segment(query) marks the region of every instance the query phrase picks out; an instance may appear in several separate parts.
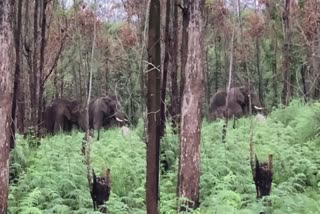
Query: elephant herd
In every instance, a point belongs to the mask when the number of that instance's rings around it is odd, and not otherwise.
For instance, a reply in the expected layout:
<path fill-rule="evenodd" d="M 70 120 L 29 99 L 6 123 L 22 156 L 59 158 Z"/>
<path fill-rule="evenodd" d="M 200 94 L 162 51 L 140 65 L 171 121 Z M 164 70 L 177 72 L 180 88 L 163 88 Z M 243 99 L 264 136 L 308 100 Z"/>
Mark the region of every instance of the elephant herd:
<path fill-rule="evenodd" d="M 125 125 L 128 121 L 125 114 L 121 110 L 121 106 L 116 96 L 106 95 L 108 96 L 99 97 L 92 100 L 89 104 L 89 110 L 88 108 L 89 116 L 89 123 L 87 123 L 87 116 L 86 111 L 83 105 L 79 101 L 75 100 L 71 101 L 66 99 L 59 98 L 54 100 L 50 105 L 46 107 L 44 114 L 44 125 L 48 133 L 54 134 L 60 131 L 70 131 L 74 126 L 85 131 L 89 128 L 90 129 L 98 129 L 98 135 L 97 139 L 99 140 L 100 136 L 100 129 L 103 127 L 107 127 L 114 123 L 121 125 Z"/>
<path fill-rule="evenodd" d="M 231 87 L 228 93 L 223 90 L 219 90 L 214 94 L 210 100 L 209 115 L 209 120 L 214 120 L 224 118 L 239 118 L 245 115 L 248 115 L 251 107 L 253 113 L 257 113 L 263 111 L 264 111 L 264 107 L 260 104 L 259 96 L 255 93 L 253 89 L 246 86 L 239 87 Z"/>
<path fill-rule="evenodd" d="M 121 126 L 125 125 L 128 121 L 116 96 L 106 95 L 107 96 L 98 97 L 90 101 L 88 112 L 89 120 L 87 123 L 87 114 L 85 109 L 81 102 L 76 100 L 71 101 L 66 99 L 59 98 L 54 100 L 50 105 L 46 107 L 44 114 L 44 125 L 48 133 L 54 134 L 60 131 L 70 131 L 74 127 L 85 131 L 89 129 L 98 129 L 98 135 L 97 139 L 99 140 L 100 136 L 100 129 L 103 127 L 108 127 L 113 124 L 117 124 Z M 214 94 L 210 100 L 209 115 L 209 120 L 214 120 L 224 118 L 239 118 L 249 114 L 250 107 L 253 113 L 257 113 L 264 111 L 264 107 L 260 104 L 259 96 L 250 88 L 246 86 L 239 87 L 233 87 L 227 92 L 223 90 L 219 90 Z"/>

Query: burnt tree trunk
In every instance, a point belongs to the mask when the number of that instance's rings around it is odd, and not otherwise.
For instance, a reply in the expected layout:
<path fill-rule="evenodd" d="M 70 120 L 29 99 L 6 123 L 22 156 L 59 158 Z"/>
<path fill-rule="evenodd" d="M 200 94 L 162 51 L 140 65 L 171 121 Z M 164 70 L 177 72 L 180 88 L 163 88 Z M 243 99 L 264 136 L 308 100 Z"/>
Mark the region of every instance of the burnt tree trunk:
<path fill-rule="evenodd" d="M 188 14 L 190 14 L 190 21 L 188 25 L 188 30 L 187 57 L 185 69 L 186 73 L 185 74 L 186 80 L 183 93 L 181 115 L 180 152 L 178 178 L 178 198 L 183 197 L 191 201 L 185 201 L 179 204 L 178 210 L 184 210 L 186 206 L 192 208 L 197 208 L 199 204 L 200 160 L 200 144 L 201 122 L 201 100 L 203 92 L 203 79 L 202 56 L 202 14 L 204 2 L 201 0 L 195 0 L 188 6 Z"/>
<path fill-rule="evenodd" d="M 11 122 L 11 130 L 10 147 L 11 149 L 15 148 L 15 137 L 16 127 L 15 120 L 16 116 L 17 98 L 20 85 L 20 65 L 21 67 L 20 60 L 20 49 L 21 35 L 21 31 L 22 23 L 21 25 L 22 17 L 22 0 L 19 0 L 18 3 L 17 14 L 16 19 L 17 17 L 17 20 L 15 28 L 15 43 L 16 59 L 15 66 L 13 95 L 12 100 L 13 100 L 12 104 L 11 117 L 12 121 Z"/>
<path fill-rule="evenodd" d="M 283 83 L 282 100 L 283 104 L 287 106 L 289 104 L 289 100 L 291 96 L 291 82 L 290 67 L 291 63 L 290 56 L 291 40 L 290 11 L 290 1 L 292 0 L 285 0 L 285 4 L 282 19 L 283 19 L 284 27 L 284 38 L 283 57 L 284 57 L 283 62 Z"/>
<path fill-rule="evenodd" d="M 146 77 L 147 89 L 147 134 L 146 138 L 147 150 L 147 160 L 146 195 L 146 201 L 147 213 L 152 214 L 158 213 L 159 175 L 159 166 L 160 132 L 160 66 L 161 62 L 160 33 L 160 0 L 151 0 L 150 4 L 148 42 L 148 72 Z"/>
<path fill-rule="evenodd" d="M 272 184 L 272 174 L 273 176 L 272 169 L 272 155 L 269 155 L 269 161 L 266 163 L 260 163 L 257 157 L 255 157 L 256 161 L 255 168 L 254 166 L 253 173 L 253 179 L 255 183 L 256 189 L 256 198 L 259 199 L 265 196 L 266 196 L 270 195 Z"/>
<path fill-rule="evenodd" d="M 0 134 L 0 167 L 1 171 L 0 176 L 0 213 L 7 213 L 8 186 L 9 184 L 9 164 L 10 140 L 12 101 L 13 94 L 14 68 L 13 64 L 15 60 L 14 57 L 14 37 L 11 24 L 13 21 L 9 19 L 14 16 L 10 14 L 11 8 L 11 1 L 7 0 L 2 0 L 0 4 L 0 60 L 1 64 L 0 69 Z"/>
<path fill-rule="evenodd" d="M 167 77 L 169 65 L 170 55 L 169 56 L 170 40 L 171 40 L 169 31 L 170 25 L 170 7 L 171 9 L 170 1 L 172 0 L 166 0 L 166 11 L 165 30 L 165 45 L 164 49 L 165 52 L 164 61 L 162 73 L 161 84 L 161 100 L 160 119 L 160 137 L 163 137 L 164 135 L 166 117 L 166 110 L 165 101 L 166 93 L 167 81 Z"/>
<path fill-rule="evenodd" d="M 178 8 L 174 3 L 176 2 L 171 0 L 173 4 L 172 5 L 171 9 L 172 17 L 172 27 L 170 30 L 170 49 L 171 71 L 171 77 L 172 85 L 171 83 L 172 91 L 171 104 L 172 126 L 174 130 L 178 126 L 179 126 L 180 101 L 178 87 L 178 63 L 177 59 L 178 51 Z"/>

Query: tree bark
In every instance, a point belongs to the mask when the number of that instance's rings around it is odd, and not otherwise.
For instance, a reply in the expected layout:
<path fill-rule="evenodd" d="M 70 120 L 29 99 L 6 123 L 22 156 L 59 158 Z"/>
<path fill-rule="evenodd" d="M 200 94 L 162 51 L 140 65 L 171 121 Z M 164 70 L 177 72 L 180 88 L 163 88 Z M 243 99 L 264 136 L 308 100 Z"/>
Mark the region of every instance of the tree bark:
<path fill-rule="evenodd" d="M 197 208 L 199 205 L 199 193 L 200 171 L 200 144 L 201 122 L 201 100 L 203 92 L 202 44 L 202 9 L 204 2 L 201 0 L 193 0 L 188 7 L 188 14 L 190 14 L 190 21 L 188 24 L 188 30 L 187 57 L 185 69 L 186 73 L 185 74 L 186 79 L 183 94 L 181 113 L 182 114 L 181 121 L 180 146 L 180 150 L 178 178 L 178 197 L 188 198 L 191 201 L 186 201 L 179 205 L 179 210 L 184 210 L 184 207 Z"/>
<path fill-rule="evenodd" d="M 30 93 L 31 99 L 31 117 L 32 125 L 36 127 L 37 117 L 37 109 L 38 101 L 37 103 L 38 83 L 38 30 L 39 4 L 39 0 L 35 0 L 34 13 L 34 23 L 33 38 L 32 67 L 32 81 L 30 84 L 31 89 Z"/>
<path fill-rule="evenodd" d="M 21 35 L 21 31 L 22 23 L 21 25 L 22 15 L 22 0 L 19 0 L 18 2 L 17 15 L 15 16 L 17 20 L 15 28 L 15 45 L 16 57 L 15 55 L 16 60 L 15 65 L 14 84 L 12 101 L 11 119 L 12 117 L 11 126 L 11 130 L 10 147 L 11 149 L 15 148 L 15 137 L 16 127 L 15 120 L 16 116 L 17 98 L 18 92 L 20 85 L 20 47 Z"/>
<path fill-rule="evenodd" d="M 10 132 L 12 104 L 14 78 L 13 74 L 14 70 L 13 62 L 15 61 L 14 56 L 14 37 L 12 29 L 11 23 L 13 23 L 10 17 L 14 17 L 11 13 L 11 1 L 7 0 L 2 0 L 0 3 L 0 60 L 1 63 L 0 68 L 0 128 L 0 167 L 1 171 L 0 176 L 0 213 L 7 213 L 8 186 L 9 184 L 9 156 Z"/>
<path fill-rule="evenodd" d="M 181 63 L 180 82 L 180 103 L 182 103 L 182 98 L 184 89 L 185 79 L 185 70 L 187 58 L 188 50 L 188 32 L 187 30 L 189 22 L 190 17 L 189 10 L 189 0 L 183 0 L 182 15 L 182 24 L 181 51 Z M 181 115 L 181 106 L 179 114 Z"/>
<path fill-rule="evenodd" d="M 171 6 L 170 1 L 172 0 L 166 0 L 166 11 L 165 30 L 165 53 L 161 82 L 161 101 L 160 120 L 160 137 L 164 137 L 165 123 L 166 120 L 165 115 L 166 111 L 165 100 L 166 95 L 167 79 L 168 70 L 169 66 L 170 54 L 170 40 L 171 40 L 169 31 L 170 25 L 170 12 Z"/>
<path fill-rule="evenodd" d="M 285 4 L 283 13 L 283 17 L 282 17 L 284 25 L 284 38 L 283 57 L 284 57 L 283 62 L 283 83 L 282 100 L 283 104 L 287 106 L 289 104 L 289 100 L 291 96 L 291 82 L 290 67 L 291 63 L 290 56 L 291 40 L 290 11 L 290 1 L 292 0 L 285 0 Z"/>
<path fill-rule="evenodd" d="M 147 148 L 147 166 L 146 189 L 146 198 L 147 214 L 154 214 L 158 213 L 159 175 L 159 165 L 160 129 L 160 66 L 161 62 L 160 31 L 160 0 L 150 0 L 150 10 L 148 40 L 148 58 L 147 89 L 147 136 L 146 140 Z"/>
<path fill-rule="evenodd" d="M 37 133 L 38 136 L 40 136 L 40 132 L 42 125 L 41 126 L 43 111 L 43 97 L 45 80 L 44 79 L 44 63 L 45 57 L 44 59 L 45 54 L 46 40 L 46 35 L 47 21 L 46 16 L 47 0 L 43 0 L 42 5 L 41 3 L 42 9 L 41 7 L 42 11 L 41 34 L 40 56 L 39 69 L 39 82 L 38 111 L 38 117 L 37 124 L 39 125 Z"/>
<path fill-rule="evenodd" d="M 274 54 L 272 61 L 272 65 L 273 79 L 273 92 L 274 90 L 273 106 L 276 106 L 278 103 L 278 80 L 277 63 L 277 54 L 278 44 L 276 34 L 276 32 L 274 32 L 273 39 L 273 43 L 272 41 L 273 46 Z"/>
<path fill-rule="evenodd" d="M 172 13 L 172 29 L 170 29 L 170 49 L 171 71 L 171 79 L 172 83 L 171 85 L 172 89 L 171 106 L 172 126 L 174 130 L 178 126 L 179 126 L 180 101 L 178 87 L 178 63 L 177 59 L 178 53 L 178 7 L 174 4 L 175 2 L 174 0 L 170 0 L 172 1 L 171 5 L 172 5 L 171 9 Z"/>

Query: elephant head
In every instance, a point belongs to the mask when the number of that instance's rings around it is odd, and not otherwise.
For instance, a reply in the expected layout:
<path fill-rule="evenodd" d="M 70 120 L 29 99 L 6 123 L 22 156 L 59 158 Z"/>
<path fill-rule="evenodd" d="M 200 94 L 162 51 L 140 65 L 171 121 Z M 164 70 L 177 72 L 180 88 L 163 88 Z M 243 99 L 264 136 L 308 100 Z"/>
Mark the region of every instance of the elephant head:
<path fill-rule="evenodd" d="M 117 123 L 123 124 L 127 122 L 128 121 L 124 114 L 121 110 L 121 106 L 119 102 L 115 96 L 112 96 L 108 95 L 106 96 L 97 98 L 91 101 L 89 107 L 89 120 L 90 128 L 97 129 L 98 129 L 98 139 L 97 137 L 98 141 L 100 137 L 100 128 L 107 125 L 108 124 L 113 120 L 117 121 Z"/>
<path fill-rule="evenodd" d="M 243 110 L 244 114 L 248 114 L 249 113 L 250 103 L 251 101 L 251 108 L 255 111 L 260 111 L 264 109 L 259 99 L 259 96 L 257 95 L 252 87 L 244 86 L 240 86 L 242 87 L 236 87 L 230 88 L 228 95 L 228 102 L 232 103 L 234 102 L 239 104 Z"/>

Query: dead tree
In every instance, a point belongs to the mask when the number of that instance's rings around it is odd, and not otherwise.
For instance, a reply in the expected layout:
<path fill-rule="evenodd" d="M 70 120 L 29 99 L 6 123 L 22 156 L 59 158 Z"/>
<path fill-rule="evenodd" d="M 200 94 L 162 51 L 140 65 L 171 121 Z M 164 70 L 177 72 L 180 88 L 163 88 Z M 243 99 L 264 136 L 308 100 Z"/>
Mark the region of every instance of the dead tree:
<path fill-rule="evenodd" d="M 92 170 L 92 177 L 93 177 L 91 185 L 91 190 L 90 192 L 93 203 L 94 209 L 95 211 L 98 210 L 103 213 L 107 213 L 107 209 L 105 207 L 101 207 L 105 202 L 109 200 L 110 193 L 111 189 L 110 174 L 110 169 L 107 169 L 105 175 L 106 176 L 99 176 L 97 177 L 93 169 Z"/>
<path fill-rule="evenodd" d="M 272 174 L 273 176 L 272 169 L 272 156 L 270 153 L 269 157 L 269 161 L 260 163 L 257 157 L 255 155 L 255 165 L 252 169 L 253 177 L 254 183 L 255 181 L 256 191 L 256 195 L 257 199 L 259 199 L 265 196 L 266 196 L 270 195 L 272 184 Z"/>

